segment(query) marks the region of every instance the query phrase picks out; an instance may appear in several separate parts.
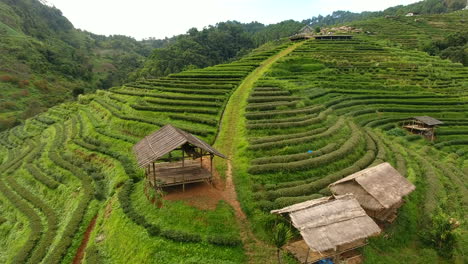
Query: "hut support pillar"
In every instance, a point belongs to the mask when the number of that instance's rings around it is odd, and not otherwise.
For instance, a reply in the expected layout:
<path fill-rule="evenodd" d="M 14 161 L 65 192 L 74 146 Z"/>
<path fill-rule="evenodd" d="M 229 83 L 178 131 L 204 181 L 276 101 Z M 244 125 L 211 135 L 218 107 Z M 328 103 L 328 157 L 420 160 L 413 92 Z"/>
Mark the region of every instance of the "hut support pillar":
<path fill-rule="evenodd" d="M 182 148 L 182 167 L 186 167 L 184 165 L 185 163 L 184 162 L 185 160 L 184 151 Z M 183 192 L 185 192 L 185 176 L 184 175 L 182 181 L 183 181 L 182 185 L 183 189 Z"/>
<path fill-rule="evenodd" d="M 310 247 L 308 247 L 307 253 L 304 264 L 307 264 L 309 255 L 310 253 Z"/>
<path fill-rule="evenodd" d="M 184 167 L 184 159 L 185 159 L 184 155 L 184 151 L 182 148 L 182 167 Z"/>
<path fill-rule="evenodd" d="M 202 161 L 203 163 L 203 151 L 200 147 L 200 165 L 201 169 L 203 166 Z"/>
<path fill-rule="evenodd" d="M 155 164 L 153 161 L 153 178 L 154 186 L 158 185 L 156 183 L 156 175 Z"/>

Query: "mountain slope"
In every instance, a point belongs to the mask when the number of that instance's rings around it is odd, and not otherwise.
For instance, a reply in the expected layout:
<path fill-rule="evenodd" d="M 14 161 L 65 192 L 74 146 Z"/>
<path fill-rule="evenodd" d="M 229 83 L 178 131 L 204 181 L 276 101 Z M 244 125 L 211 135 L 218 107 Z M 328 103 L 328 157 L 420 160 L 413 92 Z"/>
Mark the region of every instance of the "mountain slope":
<path fill-rule="evenodd" d="M 0 0 L 0 86 L 2 90 L 0 101 L 0 131 L 20 123 L 23 120 L 65 100 L 70 99 L 80 93 L 93 91 L 99 88 L 108 88 L 114 85 L 119 85 L 126 79 L 128 74 L 140 66 L 144 57 L 149 55 L 155 42 L 138 42 L 132 38 L 121 36 L 105 37 L 77 30 L 73 26 L 56 8 L 43 5 L 38 0 Z"/>

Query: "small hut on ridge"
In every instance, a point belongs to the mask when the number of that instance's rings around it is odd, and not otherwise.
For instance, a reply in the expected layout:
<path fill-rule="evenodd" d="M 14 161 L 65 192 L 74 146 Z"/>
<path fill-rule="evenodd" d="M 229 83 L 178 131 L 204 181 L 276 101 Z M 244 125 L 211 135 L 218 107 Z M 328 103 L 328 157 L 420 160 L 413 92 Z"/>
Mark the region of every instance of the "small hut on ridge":
<path fill-rule="evenodd" d="M 314 29 L 308 25 L 307 25 L 300 29 L 298 33 L 290 37 L 290 40 L 293 41 L 309 39 L 313 37 L 314 33 Z"/>
<path fill-rule="evenodd" d="M 405 178 L 394 168 L 388 163 L 383 163 L 376 166 L 362 170 L 346 177 L 330 185 L 329 188 L 334 195 L 352 194 L 371 217 L 383 222 L 393 222 L 397 216 L 397 210 L 404 202 L 403 197 L 415 190 L 415 186 Z"/>
<path fill-rule="evenodd" d="M 303 239 L 290 243 L 285 247 L 302 263 L 313 263 L 322 259 L 331 258 L 337 261 L 343 258 L 343 253 L 349 253 L 355 249 L 364 246 L 368 237 L 379 235 L 381 230 L 375 222 L 368 216 L 354 196 L 349 194 L 335 197 L 325 197 L 296 204 L 277 210 L 272 210 L 271 213 L 283 215 L 287 213 L 293 225 L 300 233 Z M 355 255 L 349 254 L 350 258 L 359 257 L 359 254 Z"/>
<path fill-rule="evenodd" d="M 136 144 L 133 149 L 137 159 L 139 167 L 145 168 L 146 176 L 148 181 L 152 187 L 162 187 L 178 185 L 182 185 L 185 191 L 185 184 L 206 181 L 211 183 L 212 177 L 212 162 L 214 155 L 224 158 L 227 158 L 207 143 L 193 135 L 173 126 L 169 124 L 149 135 Z M 203 157 L 210 156 L 210 170 L 203 167 Z M 180 156 L 173 156 L 173 151 L 177 151 Z"/>
<path fill-rule="evenodd" d="M 404 124 L 403 127 L 413 133 L 419 134 L 430 138 L 432 142 L 434 140 L 435 132 L 437 126 L 443 124 L 443 122 L 434 118 L 427 116 L 415 116 Z"/>

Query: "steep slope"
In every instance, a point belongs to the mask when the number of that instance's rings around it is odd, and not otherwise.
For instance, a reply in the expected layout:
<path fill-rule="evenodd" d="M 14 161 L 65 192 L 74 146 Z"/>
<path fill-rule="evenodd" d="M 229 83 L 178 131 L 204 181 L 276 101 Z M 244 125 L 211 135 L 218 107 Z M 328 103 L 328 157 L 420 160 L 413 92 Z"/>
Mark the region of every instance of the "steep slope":
<path fill-rule="evenodd" d="M 23 120 L 65 100 L 70 99 L 80 93 L 93 91 L 99 88 L 108 88 L 122 83 L 130 72 L 141 66 L 143 59 L 150 54 L 152 49 L 161 43 L 154 41 L 139 42 L 132 38 L 121 36 L 113 36 L 107 37 L 77 30 L 62 14 L 58 9 L 44 5 L 39 0 L 1 0 L 0 5 L 0 87 L 2 91 L 0 99 L 0 131 L 19 123 Z"/>
<path fill-rule="evenodd" d="M 235 220 L 233 209 L 222 200 L 213 211 L 202 211 L 180 202 L 167 202 L 159 209 L 151 205 L 145 197 L 141 171 L 137 170 L 131 148 L 137 140 L 165 124 L 170 123 L 194 133 L 209 141 L 213 141 L 221 113 L 230 95 L 244 78 L 264 61 L 289 45 L 277 42 L 259 49 L 240 61 L 199 70 L 186 72 L 164 78 L 129 84 L 120 88 L 80 97 L 79 103 L 68 103 L 57 106 L 15 128 L 0 134 L 0 158 L 1 162 L 0 193 L 2 220 L 1 224 L 0 263 L 69 263 L 73 260 L 88 225 L 97 214 L 97 220 L 85 258 L 87 263 L 217 263 L 245 263 L 245 256 L 239 240 L 239 227 Z"/>
<path fill-rule="evenodd" d="M 453 257 L 460 263 L 466 262 L 466 227 L 459 229 L 458 248 L 431 246 L 432 233 L 428 230 L 435 230 L 440 223 L 449 224 L 450 218 L 465 219 L 468 202 L 466 198 L 467 140 L 467 102 L 468 68 L 420 52 L 382 46 L 367 37 L 356 37 L 353 41 L 309 41 L 280 61 L 256 84 L 247 101 L 244 118 L 239 119 L 235 132 L 228 131 L 226 138 L 238 143 L 233 165 L 234 176 L 237 180 L 239 196 L 243 207 L 255 226 L 265 226 L 265 237 L 268 233 L 268 227 L 275 221 L 268 211 L 303 201 L 329 195 L 328 185 L 337 180 L 362 169 L 386 161 L 391 163 L 417 186 L 417 192 L 411 195 L 400 213 L 397 223 L 390 227 L 384 237 L 373 242 L 365 251 L 368 263 L 446 263 L 441 257 Z M 412 135 L 399 128 L 404 120 L 415 115 L 429 115 L 442 120 L 446 123 L 437 131 L 435 145 L 419 136 Z M 428 253 L 420 256 L 420 250 Z M 220 142 L 221 147 L 228 142 Z"/>
<path fill-rule="evenodd" d="M 421 15 L 411 17 L 401 16 L 391 16 L 359 21 L 350 23 L 350 25 L 357 27 L 376 35 L 380 39 L 384 41 L 390 41 L 401 45 L 406 48 L 422 48 L 430 42 L 436 40 L 440 40 L 450 34 L 465 31 L 468 18 L 468 10 L 462 10 L 445 14 Z"/>

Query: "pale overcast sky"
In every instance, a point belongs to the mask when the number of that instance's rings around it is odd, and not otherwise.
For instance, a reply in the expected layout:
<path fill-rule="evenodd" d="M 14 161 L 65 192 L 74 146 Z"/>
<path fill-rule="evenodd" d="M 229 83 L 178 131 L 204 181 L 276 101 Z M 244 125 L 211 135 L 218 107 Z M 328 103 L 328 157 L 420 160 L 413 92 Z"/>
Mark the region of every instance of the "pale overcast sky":
<path fill-rule="evenodd" d="M 356 12 L 381 10 L 392 6 L 417 2 L 413 0 L 134 0 L 130 1 L 126 0 L 46 0 L 49 4 L 57 7 L 77 28 L 84 29 L 93 33 L 106 35 L 117 34 L 131 36 L 139 39 L 153 37 L 162 38 L 185 33 L 189 28 L 196 27 L 200 29 L 218 22 L 229 20 L 236 20 L 242 22 L 249 22 L 256 21 L 266 24 L 276 23 L 284 20 L 291 19 L 300 21 L 320 14 L 325 15 L 337 10 L 346 10 Z"/>

